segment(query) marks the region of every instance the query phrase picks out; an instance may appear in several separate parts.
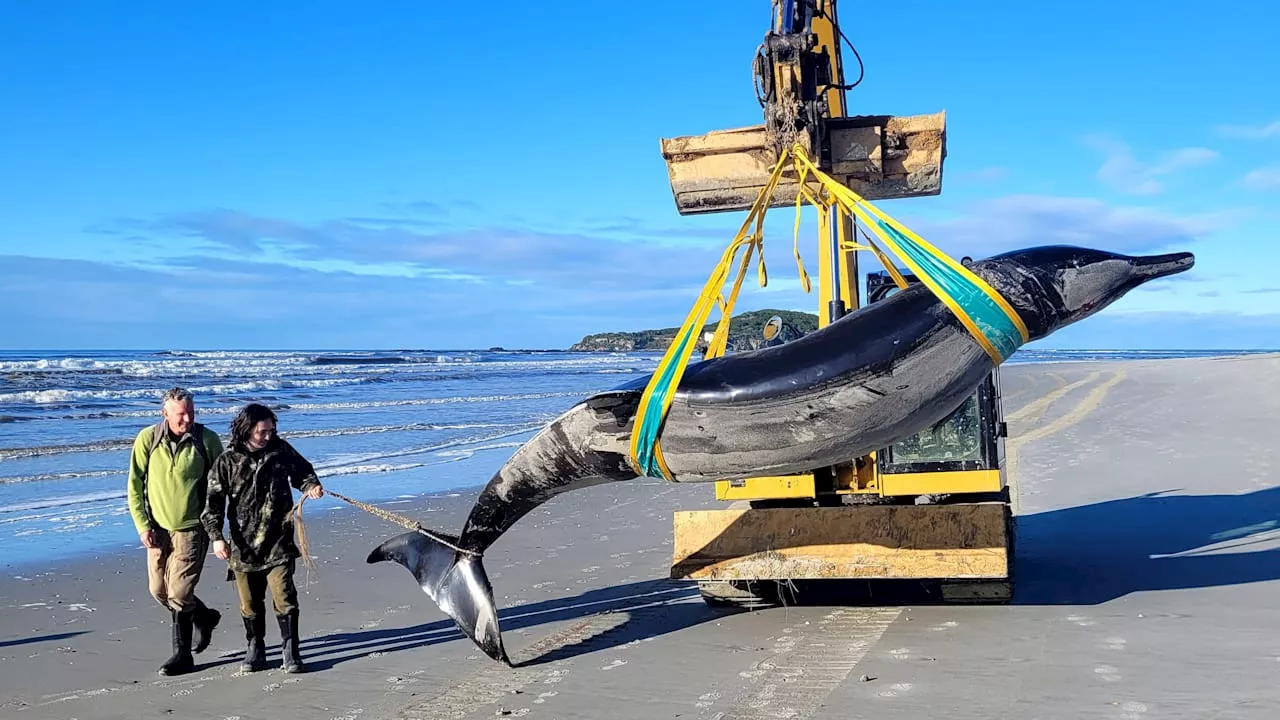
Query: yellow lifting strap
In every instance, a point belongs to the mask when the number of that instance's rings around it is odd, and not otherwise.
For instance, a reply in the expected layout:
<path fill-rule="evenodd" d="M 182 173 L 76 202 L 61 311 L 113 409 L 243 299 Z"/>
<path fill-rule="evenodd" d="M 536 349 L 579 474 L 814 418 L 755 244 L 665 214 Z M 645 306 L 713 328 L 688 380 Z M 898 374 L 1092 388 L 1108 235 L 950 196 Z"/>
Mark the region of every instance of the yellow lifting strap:
<path fill-rule="evenodd" d="M 854 192 L 817 168 L 799 146 L 792 151 L 802 186 L 811 172 L 828 194 L 825 205 L 836 205 L 853 214 L 870 228 L 954 314 L 996 364 L 1000 364 L 1029 339 L 1029 333 L 1023 321 L 1008 301 L 984 280 Z M 876 255 L 893 275 L 895 268 L 871 242 Z M 902 286 L 901 277 L 895 277 L 895 282 Z"/>
<path fill-rule="evenodd" d="M 709 277 L 699 297 L 661 360 L 640 400 L 632 435 L 629 461 L 638 473 L 648 477 L 673 479 L 661 454 L 658 433 L 700 334 L 714 305 L 719 306 L 723 315 L 704 357 L 715 357 L 722 353 L 727 345 L 729 322 L 734 304 L 754 251 L 760 251 L 759 277 L 762 288 L 768 283 L 763 254 L 763 222 L 769 203 L 787 165 L 780 161 L 772 171 L 769 181 L 758 196 L 738 232 Z M 728 298 L 724 298 L 721 291 L 737 252 L 745 247 L 746 251 L 740 261 L 738 274 Z M 801 264 L 802 281 L 808 293 L 808 279 Z"/>
<path fill-rule="evenodd" d="M 864 231 L 865 245 L 843 238 L 843 218 L 852 215 L 868 227 L 954 314 L 997 366 L 1030 339 L 1026 326 L 1011 305 L 990 285 L 931 244 L 816 167 L 799 144 L 782 154 L 736 235 L 708 279 L 704 289 L 653 374 L 639 402 L 631 440 L 629 462 L 639 475 L 656 478 L 674 479 L 662 455 L 659 439 L 660 430 L 692 353 L 713 306 L 720 307 L 722 318 L 704 357 L 717 357 L 725 352 L 731 313 L 754 250 L 760 252 L 760 285 L 768 283 L 763 261 L 763 219 L 785 168 L 792 167 L 798 177 L 794 251 L 806 294 L 811 288 L 800 257 L 798 244 L 801 206 L 806 199 L 818 209 L 820 227 L 828 228 L 833 215 L 841 231 L 838 241 L 842 249 L 867 249 L 874 253 L 901 289 L 908 283 L 884 251 Z M 737 276 L 727 299 L 720 293 L 738 250 L 746 248 Z M 816 191 L 807 185 L 811 177 L 818 183 Z"/>

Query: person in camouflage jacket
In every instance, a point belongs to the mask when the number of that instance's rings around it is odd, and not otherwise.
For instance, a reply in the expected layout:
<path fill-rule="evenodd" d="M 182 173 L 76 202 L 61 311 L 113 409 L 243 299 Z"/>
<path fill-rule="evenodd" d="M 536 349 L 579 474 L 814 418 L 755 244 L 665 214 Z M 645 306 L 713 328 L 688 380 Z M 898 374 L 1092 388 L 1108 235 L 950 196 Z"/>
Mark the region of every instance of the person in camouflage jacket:
<path fill-rule="evenodd" d="M 229 443 L 225 452 L 218 457 L 209 473 L 205 508 L 201 520 L 213 544 L 214 555 L 227 562 L 238 591 L 248 647 L 242 669 L 250 673 L 265 668 L 265 592 L 269 587 L 282 638 L 283 668 L 289 673 L 304 672 L 298 648 L 298 614 L 297 594 L 293 579 L 295 562 L 301 555 L 295 540 L 291 511 L 294 505 L 293 489 L 313 498 L 322 497 L 323 489 L 310 462 L 276 434 L 277 418 L 268 407 L 255 403 L 245 406 L 231 423 Z M 224 516 L 230 539 L 229 547 L 223 532 Z"/>

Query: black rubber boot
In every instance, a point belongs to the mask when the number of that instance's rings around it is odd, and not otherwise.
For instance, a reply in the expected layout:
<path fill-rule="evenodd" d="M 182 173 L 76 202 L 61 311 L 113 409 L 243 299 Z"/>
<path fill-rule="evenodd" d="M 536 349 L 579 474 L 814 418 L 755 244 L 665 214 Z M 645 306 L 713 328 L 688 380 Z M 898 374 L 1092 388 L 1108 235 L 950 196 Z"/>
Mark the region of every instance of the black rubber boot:
<path fill-rule="evenodd" d="M 282 646 L 281 650 L 283 667 L 286 673 L 304 673 L 306 669 L 300 658 L 298 643 L 298 619 L 299 613 L 296 609 L 285 615 L 277 615 L 282 639 Z"/>
<path fill-rule="evenodd" d="M 220 621 L 220 613 L 216 610 L 203 605 L 194 615 L 195 640 L 194 653 L 202 653 L 210 643 L 213 631 Z"/>
<path fill-rule="evenodd" d="M 191 644 L 193 625 L 193 612 L 171 611 L 172 621 L 172 634 L 173 654 L 165 664 L 159 670 L 160 675 L 165 676 L 181 675 L 190 672 L 194 669 L 194 663 L 191 652 Z"/>
<path fill-rule="evenodd" d="M 242 617 L 248 643 L 244 660 L 239 668 L 243 672 L 258 672 L 266 668 L 264 636 L 265 632 L 265 619 L 262 614 L 250 617 Z"/>

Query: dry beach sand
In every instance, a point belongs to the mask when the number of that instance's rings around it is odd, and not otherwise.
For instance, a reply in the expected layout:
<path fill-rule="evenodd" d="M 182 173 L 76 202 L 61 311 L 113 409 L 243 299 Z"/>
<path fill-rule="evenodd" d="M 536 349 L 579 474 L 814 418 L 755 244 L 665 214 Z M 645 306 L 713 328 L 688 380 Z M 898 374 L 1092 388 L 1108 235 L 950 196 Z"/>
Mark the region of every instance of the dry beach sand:
<path fill-rule="evenodd" d="M 711 486 L 681 486 L 649 481 L 597 488 L 555 499 L 514 527 L 486 556 L 515 669 L 495 664 L 461 636 L 401 566 L 364 564 L 369 549 L 401 529 L 329 498 L 307 505 L 308 528 L 319 574 L 299 570 L 303 656 L 313 672 L 293 677 L 279 672 L 278 635 L 269 623 L 269 671 L 243 677 L 236 672 L 244 642 L 233 590 L 212 555 L 199 593 L 225 617 L 193 675 L 161 679 L 154 671 L 168 654 L 168 618 L 147 595 L 142 550 L 42 568 L 6 566 L 0 579 L 0 718 L 299 718 L 372 720 L 378 718 L 878 718 L 1280 718 L 1280 490 L 1276 466 L 1280 420 L 1280 356 L 1230 358 L 1011 366 L 1002 371 L 1013 477 L 1018 485 L 1017 595 L 1010 606 L 887 605 L 805 606 L 742 612 L 706 607 L 692 586 L 667 580 L 673 510 L 717 506 Z M 442 530 L 456 531 L 474 496 L 472 491 L 387 506 Z"/>

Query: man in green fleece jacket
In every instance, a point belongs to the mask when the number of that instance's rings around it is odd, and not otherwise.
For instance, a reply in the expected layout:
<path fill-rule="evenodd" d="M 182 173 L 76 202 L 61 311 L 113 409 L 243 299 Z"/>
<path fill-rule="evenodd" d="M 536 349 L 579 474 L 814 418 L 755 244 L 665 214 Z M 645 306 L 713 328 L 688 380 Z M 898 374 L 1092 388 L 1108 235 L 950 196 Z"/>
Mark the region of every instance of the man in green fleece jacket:
<path fill-rule="evenodd" d="M 200 521 L 205 502 L 208 470 L 224 449 L 217 434 L 194 421 L 195 411 L 192 393 L 182 388 L 172 388 L 163 395 L 162 422 L 140 430 L 133 443 L 128 482 L 128 497 L 131 516 L 147 554 L 149 593 L 171 613 L 173 654 L 160 669 L 160 675 L 177 675 L 194 670 L 192 639 L 193 628 L 199 631 L 194 652 L 199 653 L 208 647 L 212 631 L 220 621 L 220 614 L 203 603 L 195 594 L 210 543 Z"/>

